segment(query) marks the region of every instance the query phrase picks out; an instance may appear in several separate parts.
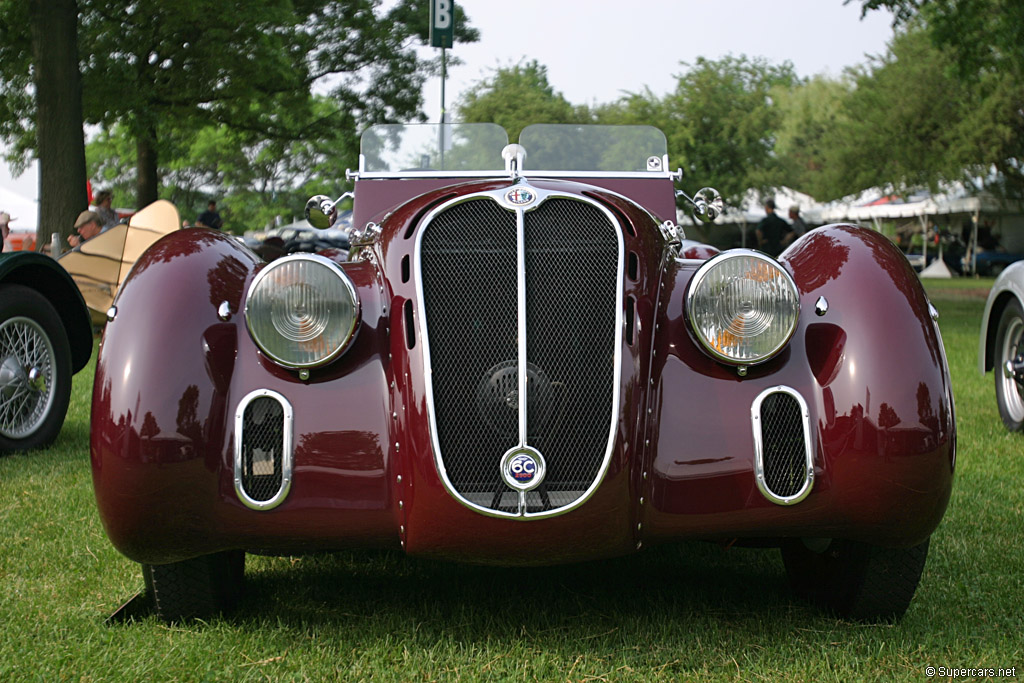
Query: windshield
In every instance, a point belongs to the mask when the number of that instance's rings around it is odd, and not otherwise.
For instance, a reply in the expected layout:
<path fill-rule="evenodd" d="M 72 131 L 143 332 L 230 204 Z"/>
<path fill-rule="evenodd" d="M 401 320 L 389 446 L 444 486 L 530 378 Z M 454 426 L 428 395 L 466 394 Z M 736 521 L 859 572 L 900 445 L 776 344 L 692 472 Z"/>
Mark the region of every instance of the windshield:
<path fill-rule="evenodd" d="M 534 124 L 523 129 L 518 142 L 527 150 L 525 168 L 534 170 L 629 172 L 663 171 L 663 158 L 667 153 L 666 137 L 659 129 L 649 126 L 579 125 L 557 124 Z"/>
<path fill-rule="evenodd" d="M 363 133 L 361 140 L 362 171 L 370 173 L 386 173 L 432 171 L 491 171 L 504 169 L 504 162 L 501 155 L 502 149 L 509 143 L 504 129 L 496 124 L 381 124 L 372 126 Z"/>
<path fill-rule="evenodd" d="M 390 177 L 445 175 L 494 175 L 506 170 L 502 152 L 508 142 L 506 131 L 498 125 L 486 123 L 460 124 L 375 124 L 362 134 L 360 173 Z M 521 171 L 527 175 L 610 175 L 635 174 L 664 176 L 667 172 L 667 140 L 659 129 L 649 126 L 534 124 L 522 129 L 519 143 L 527 152 Z"/>

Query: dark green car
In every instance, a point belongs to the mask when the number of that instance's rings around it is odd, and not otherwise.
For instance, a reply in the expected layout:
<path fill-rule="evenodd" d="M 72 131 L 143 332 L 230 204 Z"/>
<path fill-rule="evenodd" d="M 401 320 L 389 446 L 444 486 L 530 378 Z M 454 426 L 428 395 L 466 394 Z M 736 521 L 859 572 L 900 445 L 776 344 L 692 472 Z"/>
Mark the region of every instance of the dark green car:
<path fill-rule="evenodd" d="M 92 349 L 92 328 L 89 314 L 78 288 L 63 267 L 50 257 L 32 252 L 0 252 L 0 453 L 42 448 L 51 444 L 59 433 L 68 408 L 72 377 L 88 363 Z"/>

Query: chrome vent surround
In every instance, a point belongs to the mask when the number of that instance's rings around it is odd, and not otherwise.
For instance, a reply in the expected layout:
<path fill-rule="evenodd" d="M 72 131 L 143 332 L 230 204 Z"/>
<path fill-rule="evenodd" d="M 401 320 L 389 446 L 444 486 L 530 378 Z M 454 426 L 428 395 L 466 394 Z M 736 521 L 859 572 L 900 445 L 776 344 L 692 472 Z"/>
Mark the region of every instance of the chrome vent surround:
<path fill-rule="evenodd" d="M 807 405 L 802 396 L 792 388 L 777 385 L 764 391 L 754 400 L 751 411 L 755 449 L 755 470 L 757 485 L 762 494 L 771 502 L 782 505 L 792 505 L 804 499 L 811 491 L 814 475 L 812 446 L 809 415 Z"/>
<path fill-rule="evenodd" d="M 291 486 L 293 463 L 292 443 L 293 423 L 293 412 L 290 403 L 280 394 L 271 390 L 261 389 L 252 392 L 245 396 L 239 404 L 235 415 L 235 431 L 234 484 L 236 493 L 243 504 L 252 509 L 265 510 L 276 507 L 285 499 Z"/>
<path fill-rule="evenodd" d="M 428 403 L 435 462 L 448 492 L 470 508 L 491 516 L 531 518 L 559 515 L 582 504 L 600 484 L 610 460 L 618 405 L 621 356 L 623 243 L 621 227 L 609 211 L 593 201 L 520 186 L 454 200 L 428 215 L 417 238 L 416 269 L 427 371 Z M 505 485 L 499 468 L 504 454 L 520 446 L 541 452 L 546 466 L 542 484 L 524 492 Z M 525 207 L 512 206 L 502 198 L 515 188 L 524 188 L 537 199 Z"/>

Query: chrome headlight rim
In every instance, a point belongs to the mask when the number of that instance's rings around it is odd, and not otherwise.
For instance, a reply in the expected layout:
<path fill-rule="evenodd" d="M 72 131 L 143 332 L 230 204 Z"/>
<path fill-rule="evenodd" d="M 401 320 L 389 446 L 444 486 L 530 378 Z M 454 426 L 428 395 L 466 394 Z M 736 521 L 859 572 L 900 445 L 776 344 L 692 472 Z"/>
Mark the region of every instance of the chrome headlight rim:
<path fill-rule="evenodd" d="M 685 298 L 686 308 L 686 318 L 693 336 L 697 341 L 702 351 L 714 360 L 737 367 L 744 367 L 760 365 L 774 359 L 788 347 L 799 325 L 799 291 L 793 278 L 778 260 L 760 251 L 743 248 L 729 249 L 714 256 L 701 265 L 690 281 Z M 793 294 L 794 302 L 794 320 L 787 333 L 771 352 L 757 358 L 741 359 L 721 353 L 701 334 L 699 324 L 695 319 L 696 309 L 694 299 L 703 280 L 724 261 L 743 257 L 758 260 L 777 270 Z"/>
<path fill-rule="evenodd" d="M 333 362 L 346 352 L 354 342 L 362 319 L 361 300 L 352 280 L 338 263 L 318 254 L 296 253 L 278 258 L 266 265 L 256 276 L 247 289 L 245 306 L 243 311 L 247 329 L 252 340 L 261 353 L 281 367 L 298 370 L 322 367 Z M 297 261 L 309 261 L 327 267 L 329 271 L 336 275 L 346 289 L 353 303 L 353 319 L 344 335 L 344 341 L 331 353 L 313 362 L 301 363 L 286 359 L 266 349 L 253 329 L 250 303 L 253 299 L 253 295 L 260 283 L 278 268 Z"/>

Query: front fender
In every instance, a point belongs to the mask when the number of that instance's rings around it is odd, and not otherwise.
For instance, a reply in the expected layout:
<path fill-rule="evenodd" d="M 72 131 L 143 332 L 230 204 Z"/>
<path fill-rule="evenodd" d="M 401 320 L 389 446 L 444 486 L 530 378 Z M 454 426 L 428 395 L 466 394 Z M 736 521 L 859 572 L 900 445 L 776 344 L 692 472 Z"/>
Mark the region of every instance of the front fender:
<path fill-rule="evenodd" d="M 116 316 L 107 326 L 99 355 L 93 396 L 91 450 L 94 488 L 102 521 L 113 544 L 130 559 L 149 564 L 172 562 L 222 550 L 243 549 L 288 553 L 295 548 L 337 547 L 340 542 L 385 545 L 398 542 L 389 488 L 387 382 L 379 360 L 387 354 L 384 304 L 376 270 L 370 263 L 344 264 L 362 302 L 362 322 L 357 338 L 338 360 L 312 371 L 310 379 L 279 366 L 258 351 L 248 333 L 243 312 L 248 287 L 263 264 L 252 252 L 218 231 L 195 229 L 174 232 L 158 241 L 138 261 L 115 301 Z M 293 436 L 295 464 L 292 493 L 271 512 L 248 509 L 234 490 L 235 414 L 245 395 L 264 389 L 284 397 L 294 408 Z"/>
<path fill-rule="evenodd" d="M 906 546 L 920 542 L 936 528 L 949 500 L 955 456 L 953 399 L 940 335 L 921 284 L 904 256 L 881 234 L 855 226 L 837 225 L 816 229 L 795 242 L 780 258 L 798 286 L 801 310 L 800 324 L 788 347 L 775 358 L 740 376 L 735 368 L 712 361 L 698 347 L 685 321 L 685 291 L 700 262 L 682 261 L 669 273 L 671 292 L 665 311 L 669 336 L 655 349 L 659 362 L 651 409 L 659 418 L 651 438 L 653 450 L 646 521 L 656 536 L 697 535 L 712 528 L 718 536 L 806 536 L 855 538 L 881 545 Z M 761 495 L 756 485 L 751 407 L 759 393 L 782 385 L 797 391 L 808 404 L 815 481 L 809 497 L 794 505 L 778 506 Z"/>

